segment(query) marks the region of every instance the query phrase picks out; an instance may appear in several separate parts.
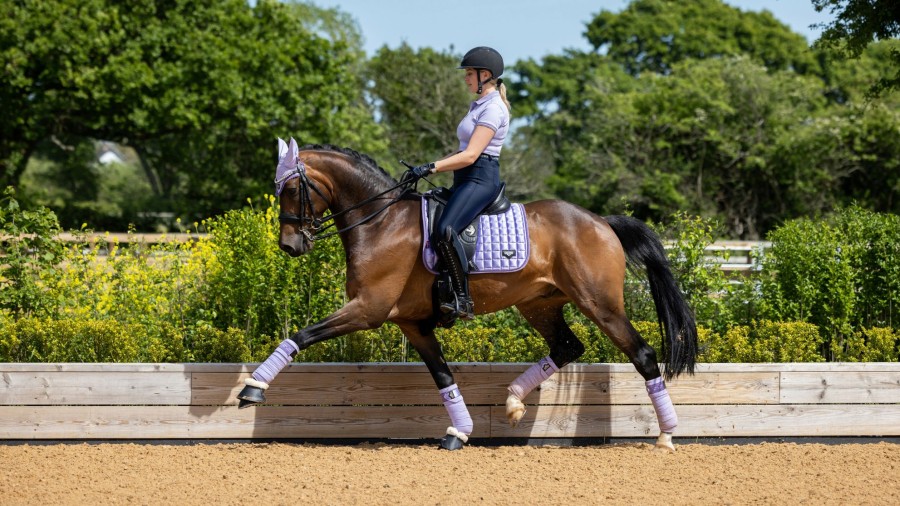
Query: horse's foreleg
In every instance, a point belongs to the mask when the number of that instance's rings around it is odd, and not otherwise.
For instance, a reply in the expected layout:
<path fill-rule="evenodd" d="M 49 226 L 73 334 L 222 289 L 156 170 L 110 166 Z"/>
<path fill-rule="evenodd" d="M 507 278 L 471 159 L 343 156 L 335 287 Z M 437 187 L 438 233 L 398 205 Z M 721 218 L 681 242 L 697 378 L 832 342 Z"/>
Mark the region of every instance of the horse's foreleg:
<path fill-rule="evenodd" d="M 301 330 L 289 338 L 284 340 L 268 358 L 253 372 L 251 377 L 245 380 L 245 386 L 238 395 L 239 403 L 239 408 L 243 409 L 252 405 L 265 402 L 264 392 L 283 368 L 293 361 L 294 356 L 302 350 L 318 342 L 359 330 L 374 328 L 381 325 L 384 320 L 368 318 L 359 310 L 361 304 L 356 301 L 352 301 L 345 306 L 328 317 L 312 325 Z"/>
<path fill-rule="evenodd" d="M 452 450 L 461 449 L 474 429 L 474 424 L 462 395 L 445 360 L 439 343 L 433 333 L 433 327 L 424 328 L 418 323 L 404 323 L 398 323 L 410 343 L 417 351 L 425 363 L 437 386 L 443 402 L 451 421 L 451 425 L 447 430 L 446 434 L 441 440 L 441 448 Z"/>

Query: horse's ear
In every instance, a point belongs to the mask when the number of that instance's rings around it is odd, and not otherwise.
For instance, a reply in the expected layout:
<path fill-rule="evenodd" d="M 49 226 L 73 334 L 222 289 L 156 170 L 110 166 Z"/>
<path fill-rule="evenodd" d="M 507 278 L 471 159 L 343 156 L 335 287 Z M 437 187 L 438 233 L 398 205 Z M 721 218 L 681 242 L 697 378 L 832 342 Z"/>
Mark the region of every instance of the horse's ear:
<path fill-rule="evenodd" d="M 288 145 L 281 137 L 277 138 L 278 146 L 278 159 L 280 163 L 283 160 L 288 151 Z"/>
<path fill-rule="evenodd" d="M 279 159 L 276 169 L 276 181 L 283 181 L 284 176 L 297 168 L 299 151 L 295 140 L 292 137 L 289 145 L 282 139 L 278 137 Z"/>
<path fill-rule="evenodd" d="M 291 136 L 289 148 L 289 153 L 288 153 L 292 160 L 297 161 L 299 156 L 299 149 L 298 144 L 295 139 Z"/>

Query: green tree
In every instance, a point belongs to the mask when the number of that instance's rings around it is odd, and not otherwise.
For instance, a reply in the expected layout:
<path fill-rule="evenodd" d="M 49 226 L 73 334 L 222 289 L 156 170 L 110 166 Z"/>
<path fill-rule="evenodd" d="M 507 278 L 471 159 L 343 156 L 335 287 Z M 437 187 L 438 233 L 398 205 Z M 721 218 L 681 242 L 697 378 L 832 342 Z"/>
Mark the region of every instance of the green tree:
<path fill-rule="evenodd" d="M 123 3 L 104 0 L 3 1 L 0 11 L 0 98 L 10 113 L 0 118 L 0 182 L 16 185 L 29 159 L 48 139 L 75 146 L 79 139 L 104 139 L 135 147 L 160 208 L 207 215 L 240 205 L 245 196 L 270 188 L 274 137 L 293 135 L 303 142 L 350 144 L 361 150 L 383 150 L 378 128 L 363 97 L 361 78 L 346 71 L 360 65 L 359 37 L 337 12 L 264 0 L 251 7 L 243 0 L 160 1 L 145 0 Z"/>
<path fill-rule="evenodd" d="M 687 2 L 675 0 L 634 0 L 618 14 L 604 9 L 588 23 L 585 35 L 596 51 L 603 51 L 634 75 L 644 72 L 668 73 L 674 63 L 688 59 L 703 59 L 744 55 L 772 70 L 791 69 L 799 73 L 816 72 L 816 63 L 808 49 L 805 39 L 777 20 L 771 12 L 742 11 L 719 0 L 694 0 Z"/>
<path fill-rule="evenodd" d="M 862 100 L 871 78 L 884 71 L 886 57 L 896 46 L 896 40 L 869 45 L 861 59 L 849 63 L 831 51 L 810 51 L 803 38 L 775 20 L 770 13 L 743 12 L 719 1 L 671 2 L 660 0 L 637 0 L 618 14 L 602 11 L 589 25 L 587 35 L 595 50 L 587 53 L 573 51 L 515 65 L 520 78 L 514 85 L 515 105 L 528 121 L 515 145 L 520 152 L 534 152 L 552 168 L 546 181 L 555 195 L 602 214 L 630 211 L 639 218 L 659 221 L 678 210 L 718 220 L 729 237 L 758 238 L 786 219 L 823 212 L 852 200 L 877 210 L 892 212 L 896 203 L 895 96 L 883 96 L 878 103 Z"/>
<path fill-rule="evenodd" d="M 820 24 L 825 29 L 816 44 L 820 47 L 839 48 L 842 53 L 852 58 L 858 58 L 873 41 L 883 41 L 897 38 L 900 34 L 900 7 L 896 0 L 811 0 L 817 12 L 827 11 L 836 17 L 832 22 Z M 889 60 L 892 68 L 888 70 L 872 83 L 871 91 L 874 96 L 885 90 L 900 89 L 900 48 L 893 46 L 889 53 Z"/>
<path fill-rule="evenodd" d="M 636 137 L 634 127 L 636 119 L 628 96 L 641 85 L 637 79 L 625 73 L 620 65 L 601 55 L 568 50 L 564 55 L 547 56 L 540 63 L 530 60 L 517 63 L 516 68 L 519 78 L 512 87 L 513 104 L 529 123 L 521 129 L 515 145 L 518 152 L 530 153 L 531 173 L 542 173 L 549 167 L 552 174 L 547 178 L 548 185 L 556 196 L 594 210 L 604 210 L 621 185 L 628 182 L 628 163 L 620 156 L 623 151 L 640 153 L 643 140 Z"/>
<path fill-rule="evenodd" d="M 639 218 L 660 221 L 679 210 L 719 219 L 729 236 L 757 237 L 791 211 L 803 209 L 799 202 L 808 196 L 793 189 L 795 180 L 805 180 L 815 168 L 808 163 L 786 166 L 773 160 L 773 150 L 783 142 L 789 144 L 792 130 L 814 119 L 825 104 L 819 81 L 787 71 L 773 72 L 745 57 L 686 61 L 675 64 L 666 76 L 646 73 L 635 79 L 622 72 L 618 65 L 595 54 L 569 54 L 569 61 L 561 57 L 546 58 L 543 69 L 527 62 L 520 93 L 536 103 L 529 143 L 548 143 L 554 156 L 554 173 L 547 181 L 558 196 L 602 214 L 630 210 Z"/>
<path fill-rule="evenodd" d="M 648 163 L 636 171 L 648 184 L 638 188 L 636 202 L 656 203 L 657 207 L 673 212 L 679 209 L 706 216 L 718 216 L 730 237 L 758 237 L 781 219 L 801 196 L 792 190 L 793 181 L 806 179 L 808 172 L 815 168 L 807 165 L 786 166 L 773 156 L 773 149 L 781 139 L 790 138 L 791 130 L 814 118 L 824 105 L 818 80 L 799 76 L 791 72 L 772 72 L 743 58 L 685 61 L 674 67 L 671 75 L 663 79 L 652 79 L 647 91 L 634 97 L 642 134 L 652 140 Z M 672 185 L 671 198 L 659 193 L 663 183 Z M 649 209 L 642 214 L 651 215 L 653 209 Z"/>
<path fill-rule="evenodd" d="M 873 83 L 877 83 L 884 76 L 890 74 L 894 65 L 891 54 L 900 51 L 900 39 L 890 39 L 871 43 L 855 58 L 848 60 L 839 48 L 826 47 L 822 44 L 817 45 L 817 55 L 822 63 L 827 98 L 840 105 L 853 103 L 876 102 L 895 107 L 900 106 L 900 91 L 885 89 L 878 92 L 878 96 L 873 95 Z"/>
<path fill-rule="evenodd" d="M 393 160 L 402 159 L 416 164 L 442 157 L 458 149 L 458 141 L 455 134 L 458 123 L 472 99 L 465 86 L 462 73 L 457 68 L 461 57 L 447 52 L 439 52 L 429 48 L 414 50 L 404 43 L 394 50 L 384 45 L 367 64 L 367 75 L 370 83 L 369 92 L 374 102 L 379 119 L 386 131 Z"/>

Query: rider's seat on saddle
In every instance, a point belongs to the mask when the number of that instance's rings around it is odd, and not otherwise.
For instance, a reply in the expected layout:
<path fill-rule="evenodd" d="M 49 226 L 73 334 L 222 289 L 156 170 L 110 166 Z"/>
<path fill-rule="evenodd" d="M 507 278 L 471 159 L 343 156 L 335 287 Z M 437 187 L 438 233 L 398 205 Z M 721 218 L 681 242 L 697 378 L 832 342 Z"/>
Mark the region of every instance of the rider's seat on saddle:
<path fill-rule="evenodd" d="M 498 194 L 492 202 L 462 231 L 457 234 L 463 246 L 471 270 L 476 270 L 473 260 L 477 242 L 481 215 L 498 215 L 510 210 L 511 204 L 505 193 L 505 182 L 500 185 Z M 428 204 L 427 212 L 429 228 L 426 237 L 432 237 L 435 225 L 438 221 L 447 203 L 452 195 L 452 191 L 447 188 L 440 187 L 425 193 L 425 200 Z"/>

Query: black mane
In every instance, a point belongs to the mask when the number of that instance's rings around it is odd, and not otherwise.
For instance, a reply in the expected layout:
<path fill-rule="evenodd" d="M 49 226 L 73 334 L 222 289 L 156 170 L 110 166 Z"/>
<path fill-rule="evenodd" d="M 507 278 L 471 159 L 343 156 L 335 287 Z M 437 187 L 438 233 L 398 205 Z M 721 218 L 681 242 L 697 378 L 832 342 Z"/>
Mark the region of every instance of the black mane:
<path fill-rule="evenodd" d="M 379 186 L 387 185 L 392 186 L 398 182 L 372 158 L 349 148 L 330 145 L 308 144 L 300 148 L 300 151 L 308 150 L 327 151 L 339 153 L 344 155 L 354 160 L 357 166 L 365 169 L 362 173 L 367 177 L 366 182 Z"/>

